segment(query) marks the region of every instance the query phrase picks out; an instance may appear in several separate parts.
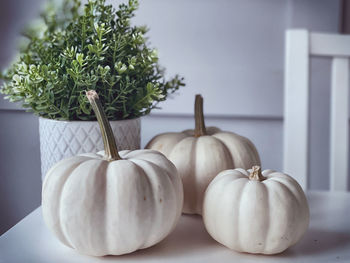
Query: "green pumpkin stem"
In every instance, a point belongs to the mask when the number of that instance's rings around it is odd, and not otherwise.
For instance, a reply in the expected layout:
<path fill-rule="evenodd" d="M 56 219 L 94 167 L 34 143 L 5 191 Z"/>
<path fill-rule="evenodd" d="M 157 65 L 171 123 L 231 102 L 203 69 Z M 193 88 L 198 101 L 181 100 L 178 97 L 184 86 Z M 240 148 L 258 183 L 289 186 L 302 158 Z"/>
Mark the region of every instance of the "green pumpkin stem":
<path fill-rule="evenodd" d="M 121 160 L 122 159 L 119 154 L 118 151 L 114 135 L 111 128 L 110 124 L 104 111 L 98 95 L 95 90 L 90 90 L 86 92 L 86 95 L 90 103 L 95 114 L 100 127 L 100 129 L 104 145 L 105 153 L 105 159 L 109 161 L 117 160 Z"/>
<path fill-rule="evenodd" d="M 195 98 L 195 126 L 194 135 L 195 137 L 199 137 L 207 134 L 206 131 L 204 118 L 203 109 L 203 97 L 199 94 L 197 94 Z"/>
<path fill-rule="evenodd" d="M 260 166 L 253 166 L 249 176 L 250 181 L 251 180 L 258 181 L 262 181 L 267 179 L 266 177 L 262 175 L 261 168 Z"/>

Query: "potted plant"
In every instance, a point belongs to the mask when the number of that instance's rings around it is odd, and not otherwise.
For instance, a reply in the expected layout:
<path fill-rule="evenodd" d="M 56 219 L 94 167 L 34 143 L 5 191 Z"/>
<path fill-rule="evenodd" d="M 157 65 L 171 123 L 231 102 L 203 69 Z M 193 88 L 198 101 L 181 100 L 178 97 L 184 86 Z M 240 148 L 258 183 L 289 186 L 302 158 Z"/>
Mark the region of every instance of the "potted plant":
<path fill-rule="evenodd" d="M 164 79 L 164 70 L 159 66 L 156 49 L 150 48 L 145 34 L 148 30 L 144 27 L 131 25 L 130 20 L 138 6 L 137 0 L 131 0 L 126 4 L 121 4 L 116 11 L 111 5 L 106 5 L 105 0 L 91 0 L 82 8 L 79 0 L 70 1 L 66 0 L 61 6 L 55 8 L 51 6 L 41 16 L 41 27 L 29 28 L 24 34 L 27 40 L 17 61 L 10 66 L 1 76 L 5 81 L 0 90 L 9 100 L 22 102 L 23 107 L 39 116 L 39 122 L 42 176 L 44 176 L 49 167 L 61 159 L 78 153 L 95 151 L 104 148 L 98 125 L 90 105 L 85 96 L 85 90 L 93 89 L 97 91 L 104 106 L 104 111 L 110 121 L 119 149 L 135 149 L 140 147 L 140 116 L 146 115 L 161 101 L 165 100 L 169 94 L 184 86 L 183 79 L 177 76 L 169 80 Z"/>

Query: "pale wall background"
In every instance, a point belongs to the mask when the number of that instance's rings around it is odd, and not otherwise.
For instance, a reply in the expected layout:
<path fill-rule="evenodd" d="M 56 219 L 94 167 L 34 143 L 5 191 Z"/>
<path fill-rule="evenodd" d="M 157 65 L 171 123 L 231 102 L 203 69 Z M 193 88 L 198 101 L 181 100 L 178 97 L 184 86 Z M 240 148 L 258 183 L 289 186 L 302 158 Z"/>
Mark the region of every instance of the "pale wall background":
<path fill-rule="evenodd" d="M 261 155 L 263 168 L 282 170 L 283 108 L 283 73 L 284 33 L 287 28 L 301 27 L 316 31 L 329 32 L 338 32 L 341 10 L 341 2 L 337 0 L 152 0 L 142 1 L 135 23 L 148 25 L 151 29 L 149 33 L 152 44 L 158 48 L 162 65 L 167 67 L 169 76 L 178 73 L 186 77 L 187 86 L 171 99 L 160 105 L 163 109 L 155 111 L 149 116 L 142 119 L 142 146 L 156 133 L 168 131 L 178 131 L 193 127 L 192 115 L 194 95 L 199 92 L 204 96 L 207 126 L 214 125 L 226 130 L 231 130 L 248 137 L 255 143 Z M 0 101 L 0 235 L 10 227 L 39 205 L 41 188 L 39 139 L 38 132 L 38 118 L 1 99 Z M 328 189 L 329 123 L 329 62 L 325 59 L 312 60 L 311 123 L 311 171 L 310 184 L 312 189 Z M 31 17 L 35 16 L 43 0 L 1 0 L 0 5 L 0 68 L 4 67 L 12 58 L 15 53 L 17 32 Z"/>

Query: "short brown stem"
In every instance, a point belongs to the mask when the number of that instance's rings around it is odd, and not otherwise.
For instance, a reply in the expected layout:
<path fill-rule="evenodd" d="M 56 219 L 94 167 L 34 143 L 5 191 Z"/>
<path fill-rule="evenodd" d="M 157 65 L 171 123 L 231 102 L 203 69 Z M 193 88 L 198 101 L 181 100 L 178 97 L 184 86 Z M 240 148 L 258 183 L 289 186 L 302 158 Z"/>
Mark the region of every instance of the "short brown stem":
<path fill-rule="evenodd" d="M 95 90 L 90 90 L 86 92 L 86 95 L 90 103 L 95 114 L 100 127 L 100 129 L 104 145 L 105 153 L 105 159 L 109 161 L 118 160 L 122 159 L 119 154 L 118 151 L 116 144 L 114 135 L 111 128 L 110 124 L 106 116 L 101 103 L 99 99 L 98 95 Z"/>
<path fill-rule="evenodd" d="M 203 97 L 199 94 L 197 94 L 195 98 L 195 126 L 194 135 L 195 137 L 199 137 L 205 135 L 206 135 L 206 131 L 204 118 L 203 109 Z"/>
<path fill-rule="evenodd" d="M 258 181 L 262 181 L 268 179 L 262 175 L 261 171 L 261 167 L 259 166 L 253 166 L 249 176 L 250 181 L 251 180 Z"/>

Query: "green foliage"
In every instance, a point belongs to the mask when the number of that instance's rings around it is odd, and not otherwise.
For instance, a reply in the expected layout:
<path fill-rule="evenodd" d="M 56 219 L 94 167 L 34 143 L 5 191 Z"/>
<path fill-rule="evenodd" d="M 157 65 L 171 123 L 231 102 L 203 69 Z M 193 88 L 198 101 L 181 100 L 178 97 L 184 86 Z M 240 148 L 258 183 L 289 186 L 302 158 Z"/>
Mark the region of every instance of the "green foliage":
<path fill-rule="evenodd" d="M 177 76 L 168 81 L 165 80 L 164 71 L 158 64 L 158 58 L 156 50 L 148 47 L 145 27 L 131 25 L 130 20 L 138 6 L 137 0 L 129 0 L 128 4 L 121 4 L 116 11 L 111 5 L 106 5 L 104 0 L 90 0 L 83 9 L 79 0 L 66 0 L 61 7 L 57 8 L 50 7 L 41 15 L 44 22 L 26 31 L 24 35 L 28 38 L 27 42 L 20 52 L 20 58 L 1 76 L 5 81 L 0 91 L 11 101 L 21 101 L 24 107 L 38 115 L 46 118 L 66 120 L 95 120 L 91 108 L 85 96 L 85 90 L 95 89 L 98 93 L 107 116 L 111 120 L 134 118 L 147 114 L 156 106 L 158 102 L 166 99 L 167 95 L 184 86 L 183 79 Z"/>

